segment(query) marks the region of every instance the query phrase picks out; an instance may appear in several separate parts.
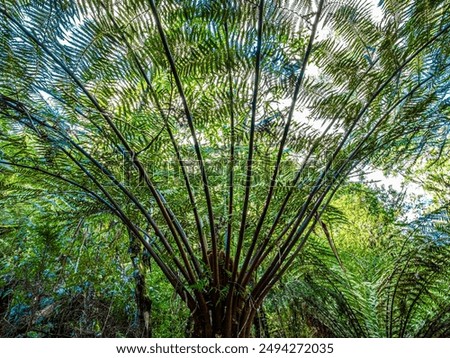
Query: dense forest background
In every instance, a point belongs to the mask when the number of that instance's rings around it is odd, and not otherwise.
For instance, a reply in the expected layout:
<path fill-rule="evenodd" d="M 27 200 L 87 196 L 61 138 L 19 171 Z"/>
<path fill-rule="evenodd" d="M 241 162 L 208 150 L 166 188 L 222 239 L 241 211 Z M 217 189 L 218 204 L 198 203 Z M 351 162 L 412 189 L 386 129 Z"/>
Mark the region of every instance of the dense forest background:
<path fill-rule="evenodd" d="M 450 106 L 450 2 L 446 0 L 270 0 L 0 0 L 0 337 L 450 337 L 450 164 L 449 159 Z"/>

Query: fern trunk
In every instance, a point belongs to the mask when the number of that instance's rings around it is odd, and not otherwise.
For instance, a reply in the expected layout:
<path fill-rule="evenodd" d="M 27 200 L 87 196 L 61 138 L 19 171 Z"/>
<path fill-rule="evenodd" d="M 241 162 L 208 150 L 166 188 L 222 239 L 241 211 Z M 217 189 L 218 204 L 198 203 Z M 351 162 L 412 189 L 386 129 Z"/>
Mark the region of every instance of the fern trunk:
<path fill-rule="evenodd" d="M 243 296 L 235 296 L 231 309 L 227 309 L 225 302 L 221 302 L 214 307 L 210 305 L 206 314 L 203 312 L 197 311 L 191 312 L 192 330 L 188 333 L 191 337 L 198 338 L 246 338 L 252 336 L 252 326 L 254 322 L 254 318 L 257 312 L 256 308 L 245 305 L 246 301 Z M 213 302 L 212 298 L 209 302 Z"/>

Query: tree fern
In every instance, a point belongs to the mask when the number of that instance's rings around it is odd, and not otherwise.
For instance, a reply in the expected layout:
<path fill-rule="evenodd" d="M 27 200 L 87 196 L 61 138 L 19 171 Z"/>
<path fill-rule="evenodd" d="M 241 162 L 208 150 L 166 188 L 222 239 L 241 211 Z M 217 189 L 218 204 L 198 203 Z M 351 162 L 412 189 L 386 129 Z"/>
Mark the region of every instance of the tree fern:
<path fill-rule="evenodd" d="M 207 1 L 55 1 L 4 1 L 0 4 L 1 40 L 0 104 L 2 167 L 46 187 L 48 179 L 71 187 L 98 202 L 125 225 L 130 234 L 143 245 L 192 314 L 195 336 L 250 336 L 253 319 L 268 293 L 288 270 L 327 211 L 327 204 L 352 170 L 370 163 L 385 166 L 409 163 L 432 148 L 444 146 L 448 135 L 446 106 L 448 86 L 449 41 L 448 1 L 384 1 L 381 6 L 384 18 L 376 23 L 367 1 Z M 149 242 L 149 236 L 155 236 L 156 245 Z M 310 73 L 310 68 L 317 68 L 317 76 Z"/>

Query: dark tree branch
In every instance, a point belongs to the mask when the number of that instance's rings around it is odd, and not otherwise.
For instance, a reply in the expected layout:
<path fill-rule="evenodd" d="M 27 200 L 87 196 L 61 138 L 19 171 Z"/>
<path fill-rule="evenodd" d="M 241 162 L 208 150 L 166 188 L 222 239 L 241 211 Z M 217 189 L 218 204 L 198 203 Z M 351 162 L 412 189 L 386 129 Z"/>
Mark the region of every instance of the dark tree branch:
<path fill-rule="evenodd" d="M 297 79 L 292 99 L 286 124 L 285 124 L 282 137 L 278 151 L 273 174 L 269 186 L 269 190 L 265 200 L 264 206 L 256 227 L 252 240 L 243 265 L 241 271 L 238 281 L 241 282 L 246 273 L 248 265 L 253 254 L 253 252 L 258 241 L 259 235 L 269 208 L 274 191 L 285 146 L 293 116 L 295 109 L 295 107 L 304 78 L 307 65 L 313 48 L 313 44 L 315 39 L 317 30 L 322 13 L 324 2 L 324 0 L 321 0 L 318 7 L 307 47 L 301 65 L 301 70 Z"/>
<path fill-rule="evenodd" d="M 142 63 L 133 49 L 125 35 L 106 6 L 102 5 L 105 10 L 108 17 L 132 56 L 139 73 L 143 78 L 149 91 L 152 96 L 156 106 L 164 121 L 166 131 L 168 131 L 171 142 L 175 149 L 178 160 L 180 163 L 187 190 L 189 194 L 190 201 L 194 211 L 194 215 L 196 220 L 197 228 L 201 234 L 200 238 L 204 237 L 202 230 L 194 196 L 190 185 L 189 180 L 182 161 L 180 153 L 166 116 L 156 95 L 150 80 L 145 71 Z M 196 269 L 198 277 L 202 277 L 202 270 L 195 255 L 184 230 L 178 220 L 168 206 L 167 207 L 168 212 L 175 225 L 175 227 L 182 240 L 185 247 Z M 204 255 L 206 257 L 206 248 L 203 247 Z M 183 250 L 180 243 L 179 247 L 180 251 Z"/>
<path fill-rule="evenodd" d="M 204 161 L 201 153 L 200 146 L 194 126 L 192 115 L 189 107 L 187 101 L 179 75 L 165 35 L 159 13 L 153 0 L 149 0 L 149 2 L 151 9 L 166 56 L 170 66 L 171 72 L 174 78 L 183 106 L 185 114 L 194 144 L 194 147 L 199 164 L 203 185 L 204 192 L 207 206 L 209 223 L 211 235 L 211 244 L 213 252 L 211 266 L 213 273 L 216 287 L 218 287 L 219 281 L 219 272 L 217 256 L 218 251 L 217 240 L 218 239 L 215 231 L 214 218 L 212 203 Z"/>

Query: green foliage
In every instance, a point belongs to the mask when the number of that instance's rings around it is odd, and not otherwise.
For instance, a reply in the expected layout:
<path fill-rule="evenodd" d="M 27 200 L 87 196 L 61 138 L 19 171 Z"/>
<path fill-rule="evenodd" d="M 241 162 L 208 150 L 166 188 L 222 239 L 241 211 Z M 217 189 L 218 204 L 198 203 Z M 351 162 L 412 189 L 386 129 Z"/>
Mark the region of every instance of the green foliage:
<path fill-rule="evenodd" d="M 445 212 L 435 212 L 419 218 L 408 225 L 396 223 L 397 216 L 380 226 L 383 231 L 367 233 L 375 222 L 381 222 L 380 217 L 387 219 L 393 208 L 383 208 L 383 203 L 373 197 L 376 193 L 367 188 L 356 197 L 357 201 L 369 196 L 376 210 L 361 212 L 364 206 L 354 207 L 355 197 L 347 195 L 356 189 L 354 184 L 343 190 L 343 195 L 336 200 L 352 214 L 353 219 L 339 224 L 333 232 L 335 241 L 339 251 L 342 267 L 338 263 L 319 234 L 310 244 L 291 272 L 270 296 L 266 304 L 266 310 L 271 317 L 273 336 L 358 337 L 449 337 L 450 320 L 448 278 L 450 274 L 447 263 L 450 255 L 448 236 L 449 219 Z M 356 185 L 357 190 L 361 190 L 361 185 Z"/>
<path fill-rule="evenodd" d="M 379 6 L 384 18 L 375 21 L 368 0 L 316 1 L 231 1 L 165 0 L 81 1 L 3 0 L 0 4 L 0 201 L 3 214 L 0 224 L 1 273 L 6 285 L 21 283 L 4 305 L 12 321 L 26 315 L 29 327 L 41 303 L 28 298 L 45 293 L 56 303 L 59 288 L 76 300 L 76 287 L 82 287 L 80 304 L 92 300 L 109 307 L 105 316 L 92 311 L 93 325 L 75 334 L 103 334 L 113 311 L 125 312 L 126 321 L 117 322 L 116 335 L 150 335 L 150 327 L 157 335 L 191 333 L 195 336 L 250 336 L 252 323 L 269 292 L 287 275 L 294 262 L 320 272 L 299 285 L 309 306 L 322 313 L 331 308 L 346 315 L 333 331 L 322 321 L 323 334 L 402 336 L 416 334 L 410 295 L 403 304 L 392 299 L 386 311 L 403 313 L 384 334 L 368 311 L 393 294 L 388 284 L 381 295 L 381 270 L 362 272 L 365 266 L 385 265 L 387 273 L 407 256 L 416 258 L 415 248 L 397 249 L 409 234 L 398 229 L 398 209 L 381 204 L 377 194 L 358 184 L 339 190 L 352 173 L 370 166 L 390 170 L 415 170 L 419 161 L 439 160 L 448 151 L 449 121 L 450 10 L 448 0 L 383 0 Z M 316 307 L 307 292 L 328 292 L 335 301 L 325 308 Z M 440 259 L 441 251 L 425 243 L 424 249 L 432 256 L 424 261 L 425 282 L 433 283 L 427 263 Z M 175 329 L 160 318 L 165 310 L 191 319 Z M 325 248 L 329 248 L 341 269 L 328 266 Z M 430 179 L 440 193 L 443 172 Z M 140 328 L 128 331 L 132 310 Z M 301 255 L 303 247 L 316 247 L 319 253 Z M 405 275 L 387 280 L 397 288 Z M 171 304 L 169 286 L 181 301 Z M 148 320 L 151 305 L 158 318 Z M 346 291 L 348 287 L 359 288 L 356 296 Z M 357 296 L 370 303 L 359 307 Z M 39 330 L 29 328 L 27 334 L 40 335 Z M 132 295 L 137 307 L 128 306 Z M 358 282 L 346 287 L 347 280 Z"/>

